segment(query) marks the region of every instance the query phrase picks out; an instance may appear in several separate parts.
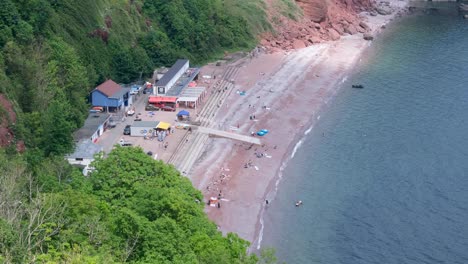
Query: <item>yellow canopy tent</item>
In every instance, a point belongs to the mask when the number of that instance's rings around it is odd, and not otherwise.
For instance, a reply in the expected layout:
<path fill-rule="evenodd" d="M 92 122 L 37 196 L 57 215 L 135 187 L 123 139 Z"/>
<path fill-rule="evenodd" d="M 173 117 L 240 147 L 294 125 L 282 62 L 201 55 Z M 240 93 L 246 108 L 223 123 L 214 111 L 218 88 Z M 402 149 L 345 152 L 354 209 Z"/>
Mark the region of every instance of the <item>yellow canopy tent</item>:
<path fill-rule="evenodd" d="M 171 124 L 169 123 L 163 122 L 159 122 L 158 126 L 156 128 L 160 129 L 167 130 L 170 128 Z"/>

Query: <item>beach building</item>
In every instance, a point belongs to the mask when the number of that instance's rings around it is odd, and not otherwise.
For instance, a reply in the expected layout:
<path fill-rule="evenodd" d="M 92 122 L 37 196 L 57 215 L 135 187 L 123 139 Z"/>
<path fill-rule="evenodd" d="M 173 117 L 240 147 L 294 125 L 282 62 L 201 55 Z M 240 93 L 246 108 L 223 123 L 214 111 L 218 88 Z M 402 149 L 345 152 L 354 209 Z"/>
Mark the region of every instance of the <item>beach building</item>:
<path fill-rule="evenodd" d="M 159 79 L 155 85 L 156 89 L 155 93 L 163 95 L 167 93 L 181 76 L 182 76 L 189 67 L 189 60 L 184 59 L 180 59 L 175 62 L 175 64 L 161 77 L 163 78 Z"/>
<path fill-rule="evenodd" d="M 196 109 L 198 105 L 202 102 L 206 95 L 206 88 L 204 87 L 187 87 L 181 92 L 177 99 L 177 102 L 180 106 L 181 102 L 185 107 L 194 108 Z"/>
<path fill-rule="evenodd" d="M 156 136 L 156 132 L 159 131 L 166 131 L 170 130 L 171 126 L 171 124 L 166 122 L 156 121 L 136 121 L 131 125 L 130 130 L 130 136 L 139 137 L 145 137 L 145 136 L 149 137 Z"/>
<path fill-rule="evenodd" d="M 117 112 L 129 106 L 133 103 L 129 88 L 125 88 L 121 86 L 113 81 L 109 79 L 95 88 L 91 93 L 91 99 L 93 107 L 102 107 L 108 112 Z"/>
<path fill-rule="evenodd" d="M 175 111 L 176 107 L 178 107 L 177 102 L 177 97 L 171 96 L 149 96 L 148 100 L 148 104 L 149 104 L 160 109 L 166 110 L 169 111 Z"/>
<path fill-rule="evenodd" d="M 154 84 L 161 79 L 168 70 L 168 68 L 164 67 L 154 70 L 152 78 L 152 83 Z"/>
<path fill-rule="evenodd" d="M 104 150 L 102 147 L 96 144 L 97 140 L 104 132 L 108 126 L 110 122 L 111 115 L 107 113 L 97 112 L 91 112 L 88 116 L 84 123 L 83 127 L 76 131 L 73 135 L 75 143 L 75 148 L 74 152 L 66 156 L 67 161 L 72 165 L 76 165 L 83 169 L 83 174 L 86 176 L 91 169 L 89 166 L 94 159 L 94 156 Z"/>
<path fill-rule="evenodd" d="M 180 59 L 176 61 L 176 62 L 154 85 L 155 89 L 153 91 L 153 95 L 170 96 L 177 96 L 181 93 L 183 89 L 187 87 L 190 82 L 197 79 L 201 68 L 190 68 L 189 60 L 184 59 Z M 156 73 L 156 76 L 153 76 L 154 79 L 159 78 Z"/>
<path fill-rule="evenodd" d="M 72 165 L 78 166 L 83 169 L 82 172 L 86 177 L 93 169 L 90 165 L 94 160 L 95 156 L 103 151 L 103 147 L 100 146 L 87 139 L 83 139 L 77 143 L 74 152 L 66 156 L 67 161 Z"/>
<path fill-rule="evenodd" d="M 158 121 L 136 121 L 131 125 L 130 130 L 130 136 L 139 137 L 143 137 L 151 134 L 157 127 L 160 122 Z"/>
<path fill-rule="evenodd" d="M 109 125 L 110 123 L 111 115 L 105 112 L 101 113 L 93 113 L 95 112 L 89 114 L 82 128 L 76 131 L 73 136 L 76 143 L 82 140 L 87 139 L 93 142 L 96 142 L 98 138 L 102 135 Z"/>

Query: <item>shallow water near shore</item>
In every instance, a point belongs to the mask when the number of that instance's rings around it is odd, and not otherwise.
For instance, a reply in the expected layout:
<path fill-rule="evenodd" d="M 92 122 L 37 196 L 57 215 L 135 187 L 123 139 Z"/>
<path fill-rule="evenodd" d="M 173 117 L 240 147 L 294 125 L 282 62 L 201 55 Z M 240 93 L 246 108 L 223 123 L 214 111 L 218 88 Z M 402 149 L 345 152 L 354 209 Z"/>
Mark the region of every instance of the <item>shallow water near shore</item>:
<path fill-rule="evenodd" d="M 408 17 L 388 27 L 385 33 L 375 40 L 351 76 L 343 84 L 341 90 L 321 114 L 312 131 L 306 135 L 300 147 L 283 172 L 283 179 L 274 200 L 266 208 L 263 220 L 265 225 L 262 247 L 275 247 L 280 261 L 292 263 L 468 263 L 468 204 L 468 48 L 468 21 L 454 16 L 427 15 Z M 349 88 L 356 83 L 364 84 L 364 89 Z M 303 207 L 294 207 L 295 200 L 303 200 Z"/>

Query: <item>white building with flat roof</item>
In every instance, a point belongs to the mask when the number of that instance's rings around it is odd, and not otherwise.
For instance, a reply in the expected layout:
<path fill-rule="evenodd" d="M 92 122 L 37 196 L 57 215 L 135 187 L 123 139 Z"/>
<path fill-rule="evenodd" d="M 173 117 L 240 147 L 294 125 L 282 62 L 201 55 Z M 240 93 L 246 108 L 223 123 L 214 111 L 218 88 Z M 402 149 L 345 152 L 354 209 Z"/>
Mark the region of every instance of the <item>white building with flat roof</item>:
<path fill-rule="evenodd" d="M 160 80 L 158 80 L 154 86 L 153 94 L 158 95 L 165 95 L 182 75 L 189 69 L 189 60 L 185 59 L 178 59 L 172 67 L 164 74 Z"/>

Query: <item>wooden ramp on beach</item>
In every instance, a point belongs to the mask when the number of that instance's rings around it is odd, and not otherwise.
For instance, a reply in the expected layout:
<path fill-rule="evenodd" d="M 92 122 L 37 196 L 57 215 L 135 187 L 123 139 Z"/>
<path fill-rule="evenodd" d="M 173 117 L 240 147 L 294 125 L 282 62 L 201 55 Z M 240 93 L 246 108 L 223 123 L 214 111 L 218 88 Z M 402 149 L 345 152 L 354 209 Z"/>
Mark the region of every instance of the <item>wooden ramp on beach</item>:
<path fill-rule="evenodd" d="M 242 135 L 231 132 L 224 131 L 210 128 L 206 127 L 205 127 L 200 126 L 196 127 L 198 132 L 211 135 L 214 136 L 222 137 L 236 140 L 241 141 L 252 144 L 261 145 L 261 143 L 260 139 L 255 137 Z"/>

